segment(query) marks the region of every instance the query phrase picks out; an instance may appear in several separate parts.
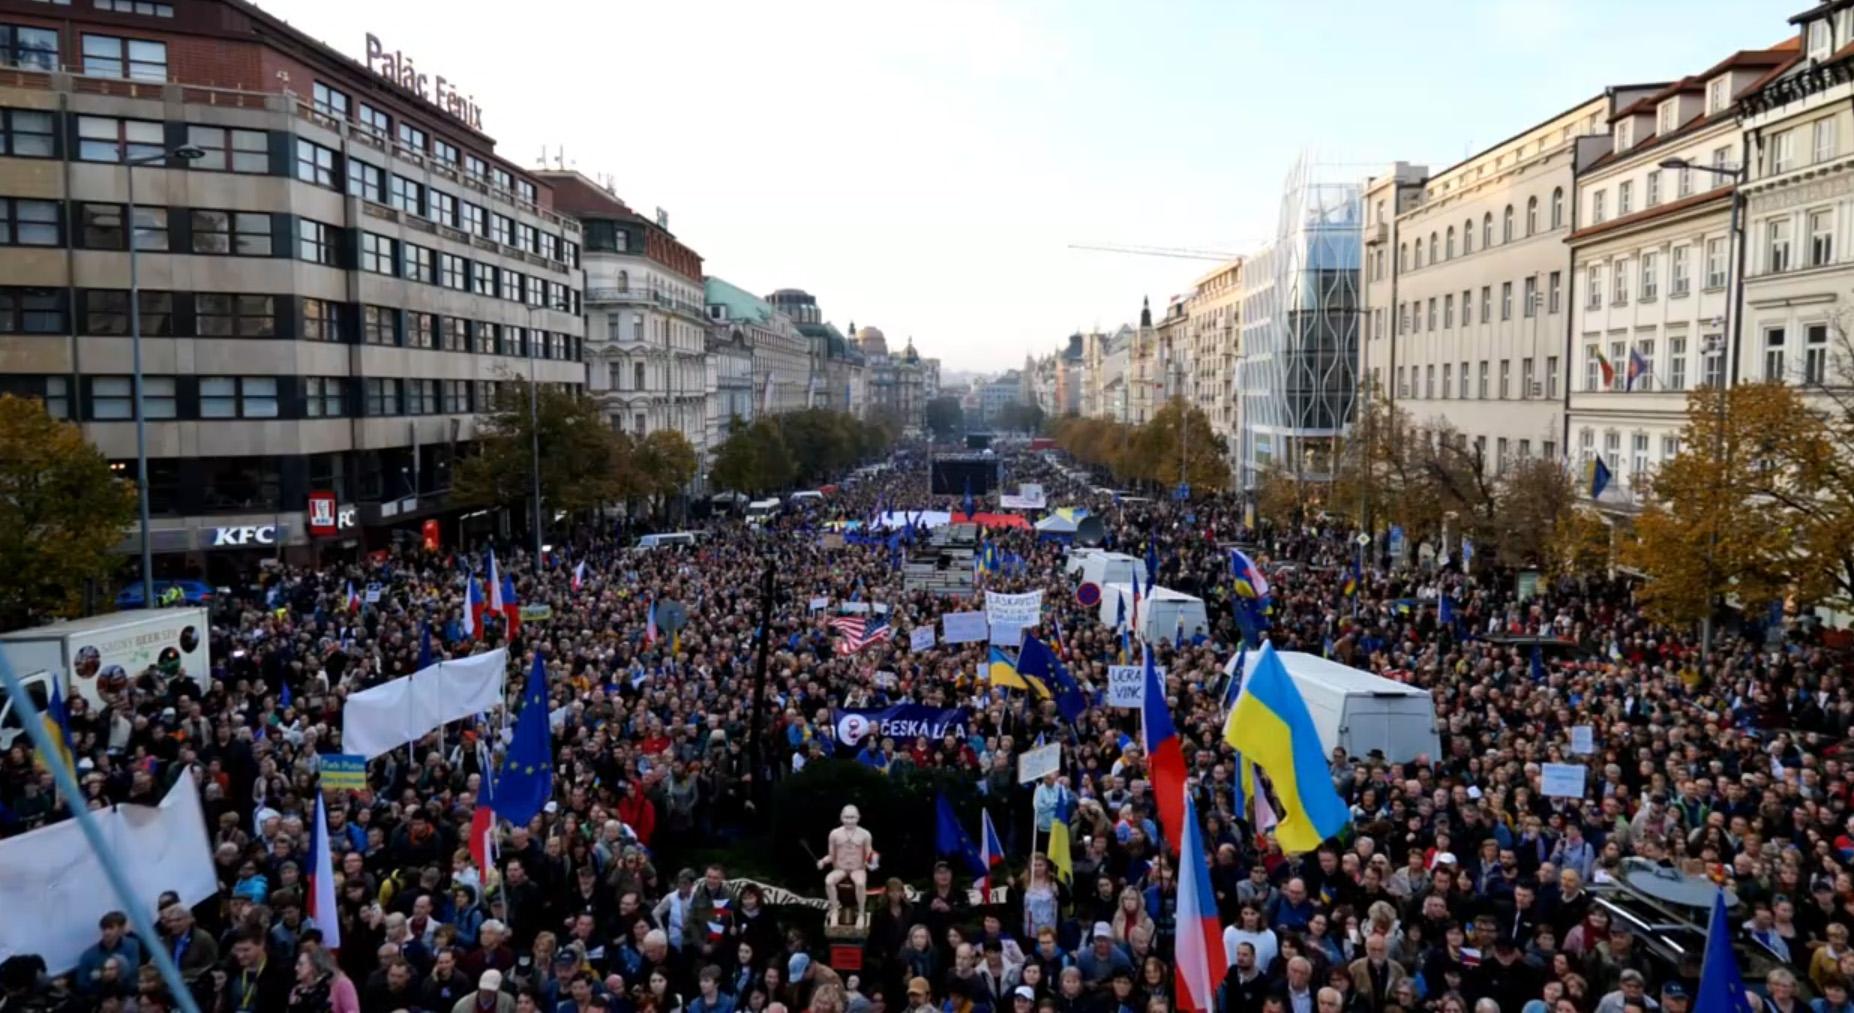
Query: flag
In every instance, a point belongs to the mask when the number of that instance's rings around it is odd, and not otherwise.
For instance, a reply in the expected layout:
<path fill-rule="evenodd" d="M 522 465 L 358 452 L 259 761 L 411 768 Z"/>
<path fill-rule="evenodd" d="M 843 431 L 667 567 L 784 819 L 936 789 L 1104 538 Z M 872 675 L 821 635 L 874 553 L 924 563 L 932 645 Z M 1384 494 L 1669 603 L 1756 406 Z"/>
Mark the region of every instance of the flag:
<path fill-rule="evenodd" d="M 576 592 L 582 589 L 584 582 L 587 564 L 585 560 L 581 560 L 574 569 L 571 581 L 571 589 Z"/>
<path fill-rule="evenodd" d="M 421 621 L 420 650 L 417 669 L 425 669 L 434 664 L 436 660 L 432 646 L 429 622 Z"/>
<path fill-rule="evenodd" d="M 1540 645 L 1534 644 L 1532 648 L 1530 659 L 1530 676 L 1536 682 L 1543 682 L 1546 678 L 1546 670 Z"/>
<path fill-rule="evenodd" d="M 1059 814 L 1052 822 L 1047 845 L 1047 853 L 1051 866 L 1055 869 L 1059 882 L 1072 883 L 1074 874 L 1070 829 L 1064 814 Z"/>
<path fill-rule="evenodd" d="M 1358 563 L 1354 560 L 1349 567 L 1342 588 L 1342 594 L 1347 597 L 1352 597 L 1357 593 L 1360 582 L 1360 575 Z"/>
<path fill-rule="evenodd" d="M 1233 548 L 1230 550 L 1231 574 L 1236 577 L 1239 592 L 1246 587 L 1248 591 L 1244 597 L 1262 598 L 1269 594 L 1270 587 L 1260 568 L 1242 550 Z"/>
<path fill-rule="evenodd" d="M 1118 631 L 1124 632 L 1127 627 L 1126 599 L 1116 593 L 1116 615 L 1115 626 Z"/>
<path fill-rule="evenodd" d="M 481 592 L 475 577 L 471 575 L 467 579 L 466 599 L 461 618 L 461 628 L 465 639 L 474 639 L 480 628 L 480 615 L 482 607 Z"/>
<path fill-rule="evenodd" d="M 1278 818 L 1265 793 L 1254 782 L 1252 765 L 1246 765 L 1246 773 L 1249 778 L 1250 797 L 1255 810 L 1252 823 L 1252 827 L 1257 835 L 1265 835 L 1280 824 Z"/>
<path fill-rule="evenodd" d="M 1311 852 L 1350 823 L 1350 813 L 1333 786 L 1325 752 L 1302 696 L 1271 645 L 1264 645 L 1226 722 L 1224 741 L 1266 771 L 1287 812 L 1276 832 L 1284 852 L 1297 853 Z"/>
<path fill-rule="evenodd" d="M 1132 605 L 1130 621 L 1130 629 L 1133 634 L 1143 640 L 1145 639 L 1139 628 L 1140 618 L 1141 591 L 1138 572 L 1136 569 L 1132 574 L 1133 579 L 1132 588 Z"/>
<path fill-rule="evenodd" d="M 1612 473 L 1603 458 L 1599 456 L 1594 459 L 1591 471 L 1590 496 L 1591 500 L 1598 500 L 1611 481 Z"/>
<path fill-rule="evenodd" d="M 346 584 L 344 599 L 345 608 L 350 612 L 357 611 L 362 607 L 362 597 L 356 592 L 351 579 Z"/>
<path fill-rule="evenodd" d="M 546 667 L 542 656 L 537 650 L 534 664 L 523 692 L 523 706 L 515 724 L 512 741 L 496 787 L 493 807 L 495 814 L 518 826 L 525 826 L 553 794 L 553 772 Z"/>
<path fill-rule="evenodd" d="M 1242 646 L 1231 658 L 1224 668 L 1225 682 L 1222 703 L 1226 716 L 1235 704 L 1240 692 L 1246 660 L 1247 646 Z"/>
<path fill-rule="evenodd" d="M 1471 538 L 1463 536 L 1461 542 L 1460 551 L 1462 572 L 1466 573 L 1471 566 L 1475 553 L 1474 543 Z"/>
<path fill-rule="evenodd" d="M 487 572 L 485 587 L 487 596 L 486 611 L 503 616 L 506 604 L 503 596 L 503 587 L 493 550 L 487 550 Z"/>
<path fill-rule="evenodd" d="M 988 809 L 982 809 L 981 853 L 980 859 L 985 871 L 977 886 L 981 893 L 981 903 L 990 903 L 993 873 L 1002 871 L 1004 860 L 1004 853 Z"/>
<path fill-rule="evenodd" d="M 1614 386 L 1615 371 L 1613 365 L 1599 348 L 1597 352 L 1597 360 L 1601 373 L 1603 387 L 1610 388 Z"/>
<path fill-rule="evenodd" d="M 654 643 L 659 637 L 656 604 L 654 597 L 649 603 L 646 620 L 645 639 L 646 643 Z"/>
<path fill-rule="evenodd" d="M 1631 349 L 1625 375 L 1625 389 L 1631 390 L 1637 379 L 1651 371 L 1651 367 L 1648 361 L 1641 353 L 1639 349 Z"/>
<path fill-rule="evenodd" d="M 55 755 L 67 770 L 74 769 L 71 747 L 74 738 L 71 731 L 68 710 L 58 681 L 53 679 L 50 696 L 40 715 L 41 724 L 50 741 L 50 755 L 43 753 L 35 753 L 36 765 L 46 772 L 51 772 L 51 757 Z"/>
<path fill-rule="evenodd" d="M 293 703 L 293 695 L 291 687 L 287 679 L 281 685 L 278 704 L 280 709 L 287 709 L 291 707 Z"/>
<path fill-rule="evenodd" d="M 514 586 L 512 576 L 504 574 L 502 578 L 502 585 L 500 593 L 501 604 L 500 610 L 507 624 L 507 636 L 510 641 L 520 634 L 520 601 Z"/>
<path fill-rule="evenodd" d="M 1185 786 L 1186 769 L 1180 742 L 1165 700 L 1165 687 L 1159 677 L 1152 649 L 1148 646 L 1145 650 L 1144 670 L 1145 688 L 1141 710 L 1143 743 L 1165 838 L 1175 851 L 1181 837 L 1183 813 L 1181 800 Z"/>
<path fill-rule="evenodd" d="M 829 620 L 829 626 L 840 634 L 835 646 L 836 653 L 843 655 L 856 653 L 871 644 L 890 640 L 893 630 L 885 616 L 837 616 Z"/>
<path fill-rule="evenodd" d="M 1193 803 L 1188 791 L 1182 791 L 1183 825 L 1181 836 L 1181 863 L 1177 880 L 1176 921 L 1176 992 L 1178 1009 L 1207 1013 L 1215 1009 L 1215 991 L 1227 968 L 1215 896 L 1211 886 L 1204 846 Z"/>
<path fill-rule="evenodd" d="M 1022 674 L 1018 666 L 1000 646 L 992 645 L 990 649 L 987 665 L 987 678 L 992 686 L 1034 692 L 1039 698 L 1046 699 L 1052 696 L 1047 685 L 1042 678 Z"/>
<path fill-rule="evenodd" d="M 1066 722 L 1073 724 L 1085 713 L 1087 705 L 1079 684 L 1050 649 L 1033 635 L 1026 633 L 1016 667 L 1018 673 L 1024 680 L 1039 682 L 1046 686 L 1054 684 L 1057 707 Z"/>
<path fill-rule="evenodd" d="M 494 794 L 493 783 L 487 770 L 482 780 L 483 789 L 477 798 L 470 829 L 468 849 L 479 870 L 488 870 L 494 860 L 493 840 L 495 827 Z"/>
<path fill-rule="evenodd" d="M 1732 946 L 1733 930 L 1727 919 L 1724 894 L 1722 889 L 1715 897 L 1708 930 L 1699 986 L 1693 1013 L 1754 1013 Z"/>
<path fill-rule="evenodd" d="M 1156 550 L 1156 543 L 1149 538 L 1145 560 L 1147 575 L 1147 588 L 1149 593 L 1155 583 L 1159 569 L 1159 560 Z"/>
<path fill-rule="evenodd" d="M 977 850 L 958 822 L 951 806 L 943 793 L 936 793 L 936 844 L 935 851 L 938 858 L 956 858 L 972 876 L 978 877 L 986 874 L 987 868 L 980 858 Z"/>
<path fill-rule="evenodd" d="M 1451 596 L 1444 592 L 1439 598 L 1438 605 L 1438 619 L 1439 623 L 1453 627 L 1455 620 Z"/>
<path fill-rule="evenodd" d="M 1253 794 L 1252 772 L 1249 765 L 1239 752 L 1233 755 L 1234 771 L 1232 778 L 1232 812 L 1237 819 L 1246 819 L 1249 796 Z"/>
<path fill-rule="evenodd" d="M 341 948 L 341 931 L 337 908 L 335 883 L 329 841 L 324 793 L 318 784 L 315 794 L 314 826 L 312 830 L 311 854 L 308 861 L 309 881 L 305 910 L 323 936 L 322 946 L 331 951 Z"/>
<path fill-rule="evenodd" d="M 971 486 L 970 478 L 965 478 L 962 504 L 964 513 L 969 522 L 975 513 L 975 506 Z"/>

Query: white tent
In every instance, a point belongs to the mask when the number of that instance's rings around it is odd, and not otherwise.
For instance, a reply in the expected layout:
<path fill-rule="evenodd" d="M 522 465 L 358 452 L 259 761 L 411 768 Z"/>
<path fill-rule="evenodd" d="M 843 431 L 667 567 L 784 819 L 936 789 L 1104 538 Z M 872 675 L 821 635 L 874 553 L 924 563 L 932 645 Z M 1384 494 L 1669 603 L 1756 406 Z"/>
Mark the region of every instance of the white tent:
<path fill-rule="evenodd" d="M 1440 748 L 1434 704 L 1428 691 L 1303 652 L 1277 652 L 1281 662 L 1302 695 L 1326 751 L 1342 745 L 1350 756 L 1365 757 L 1374 749 L 1382 750 L 1389 761 L 1396 763 L 1412 761 L 1419 754 L 1438 757 Z"/>
<path fill-rule="evenodd" d="M 1178 636 L 1181 627 L 1186 639 L 1200 633 L 1209 634 L 1210 626 L 1204 602 L 1196 597 L 1164 587 L 1155 587 L 1148 596 L 1143 587 L 1139 606 L 1137 632 L 1145 639 L 1156 642 L 1161 639 L 1170 640 Z M 1114 626 L 1118 616 L 1124 614 L 1130 622 L 1134 618 L 1133 593 L 1131 583 L 1112 583 L 1104 585 L 1098 617 L 1103 625 Z"/>
<path fill-rule="evenodd" d="M 1073 538 L 1077 530 L 1077 521 L 1052 513 L 1037 522 L 1034 526 L 1039 537 L 1045 537 L 1061 539 Z"/>
<path fill-rule="evenodd" d="M 1071 547 L 1068 551 L 1064 568 L 1065 574 L 1076 575 L 1083 573 L 1087 559 L 1100 554 L 1105 550 L 1095 547 Z"/>
<path fill-rule="evenodd" d="M 1122 583 L 1131 584 L 1137 575 L 1142 586 L 1151 579 L 1146 570 L 1146 563 L 1140 558 L 1118 552 L 1100 552 L 1086 558 L 1081 571 L 1081 581 L 1095 583 L 1104 587 L 1110 584 Z"/>

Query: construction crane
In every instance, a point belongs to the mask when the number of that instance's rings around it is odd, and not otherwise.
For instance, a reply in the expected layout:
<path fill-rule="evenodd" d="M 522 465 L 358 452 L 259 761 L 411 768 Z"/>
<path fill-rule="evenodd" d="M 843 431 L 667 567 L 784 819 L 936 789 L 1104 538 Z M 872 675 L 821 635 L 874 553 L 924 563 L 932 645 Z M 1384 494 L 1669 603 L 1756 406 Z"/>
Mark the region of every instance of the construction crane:
<path fill-rule="evenodd" d="M 1213 250 L 1154 246 L 1087 243 L 1069 243 L 1068 249 L 1185 259 L 1192 259 L 1222 262 L 1238 258 L 1240 254 Z"/>

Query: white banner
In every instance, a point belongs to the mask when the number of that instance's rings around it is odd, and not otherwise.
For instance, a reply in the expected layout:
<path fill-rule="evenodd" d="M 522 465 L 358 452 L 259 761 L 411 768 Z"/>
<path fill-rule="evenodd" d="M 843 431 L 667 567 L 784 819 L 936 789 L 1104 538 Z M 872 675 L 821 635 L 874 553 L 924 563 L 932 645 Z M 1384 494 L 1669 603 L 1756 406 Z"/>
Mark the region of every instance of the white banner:
<path fill-rule="evenodd" d="M 97 922 L 102 915 L 125 906 L 111 888 L 100 856 L 91 850 L 78 822 L 68 820 L 0 842 L 0 911 L 30 913 L 30 917 L 0 917 L 0 959 L 27 953 L 40 955 L 53 975 L 69 970 L 97 939 Z M 218 885 L 197 784 L 185 770 L 158 806 L 120 805 L 93 813 L 104 837 L 121 862 L 132 896 L 129 902 L 151 915 L 162 892 L 173 889 L 189 907 L 216 894 Z"/>
<path fill-rule="evenodd" d="M 1059 742 L 1032 749 L 1018 756 L 1018 779 L 1020 784 L 1028 784 L 1039 780 L 1047 774 L 1056 772 L 1060 769 L 1061 753 L 1061 746 Z"/>
<path fill-rule="evenodd" d="M 346 752 L 374 758 L 415 740 L 449 722 L 503 706 L 507 663 L 505 647 L 461 659 L 442 661 L 417 672 L 349 696 L 343 711 L 343 745 Z"/>
<path fill-rule="evenodd" d="M 910 651 L 918 652 L 930 649 L 936 645 L 936 631 L 932 625 L 928 625 L 914 628 L 910 635 Z"/>
<path fill-rule="evenodd" d="M 949 644 L 985 641 L 989 634 L 986 612 L 963 612 L 961 613 L 947 613 L 942 616 L 944 641 Z"/>
<path fill-rule="evenodd" d="M 1023 642 L 1023 630 L 1020 626 L 993 623 L 990 627 L 989 643 L 993 645 L 1014 648 L 1020 647 Z"/>
<path fill-rule="evenodd" d="M 1004 594 L 988 591 L 985 596 L 987 617 L 991 624 L 1030 628 L 1036 627 L 1040 621 L 1040 611 L 1043 592 L 1039 590 L 1020 594 Z"/>
<path fill-rule="evenodd" d="M 826 595 L 809 599 L 808 607 L 809 611 L 815 612 L 828 606 L 830 600 Z"/>
<path fill-rule="evenodd" d="M 1561 764 L 1547 763 L 1541 765 L 1541 794 L 1547 797 L 1584 798 L 1588 768 L 1580 764 Z"/>
<path fill-rule="evenodd" d="M 838 607 L 839 614 L 867 614 L 870 610 L 870 603 L 864 602 L 843 602 Z"/>
<path fill-rule="evenodd" d="M 1144 671 L 1143 665 L 1116 665 L 1108 667 L 1108 684 L 1106 694 L 1106 703 L 1108 707 L 1136 709 L 1143 705 L 1145 688 Z M 1159 674 L 1163 679 L 1163 670 Z"/>

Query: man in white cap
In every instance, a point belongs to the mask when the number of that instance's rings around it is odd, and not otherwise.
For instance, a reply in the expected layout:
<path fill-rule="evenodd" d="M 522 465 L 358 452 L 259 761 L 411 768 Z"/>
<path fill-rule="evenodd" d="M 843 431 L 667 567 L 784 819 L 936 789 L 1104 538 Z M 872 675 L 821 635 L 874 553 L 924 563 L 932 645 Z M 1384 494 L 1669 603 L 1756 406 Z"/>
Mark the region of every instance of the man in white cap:
<path fill-rule="evenodd" d="M 460 999 L 451 1009 L 451 1013 L 514 1013 L 516 1006 L 515 998 L 502 990 L 503 976 L 501 972 L 492 968 L 482 972 L 478 980 L 478 986 L 475 992 Z"/>
<path fill-rule="evenodd" d="M 1116 972 L 1132 973 L 1133 965 L 1125 950 L 1115 942 L 1111 925 L 1103 921 L 1094 923 L 1090 943 L 1079 949 L 1075 956 L 1075 966 L 1081 971 L 1085 984 L 1090 991 L 1096 991 L 1106 988 Z"/>

